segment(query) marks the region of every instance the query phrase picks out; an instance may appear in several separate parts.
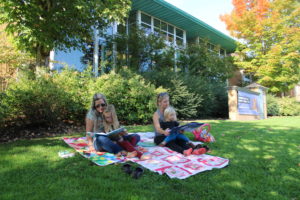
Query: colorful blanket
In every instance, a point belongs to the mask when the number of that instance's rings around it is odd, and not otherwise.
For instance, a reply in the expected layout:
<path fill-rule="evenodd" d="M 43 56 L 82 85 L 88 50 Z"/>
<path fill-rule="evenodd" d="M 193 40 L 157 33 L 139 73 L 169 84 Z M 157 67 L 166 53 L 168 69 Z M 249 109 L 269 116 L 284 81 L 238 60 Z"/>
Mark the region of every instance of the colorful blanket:
<path fill-rule="evenodd" d="M 104 166 L 115 163 L 124 161 L 124 159 L 120 158 L 118 158 L 113 154 L 105 152 L 103 152 L 91 153 L 87 152 L 88 148 L 88 144 L 86 138 L 87 137 L 81 137 L 79 138 L 63 138 L 64 141 L 71 147 L 75 149 L 78 153 L 86 158 L 90 159 L 91 161 L 100 166 Z"/>
<path fill-rule="evenodd" d="M 207 170 L 211 170 L 215 168 L 223 168 L 229 164 L 229 160 L 224 158 L 209 155 L 205 154 L 201 155 L 193 155 L 186 157 L 179 153 L 173 151 L 165 147 L 154 146 L 153 142 L 154 134 L 153 132 L 142 133 L 138 133 L 141 137 L 140 146 L 144 146 L 148 151 L 146 154 L 151 154 L 151 159 L 146 160 L 142 161 L 136 158 L 124 159 L 115 157 L 113 154 L 108 153 L 100 152 L 96 154 L 92 153 L 85 153 L 87 146 L 87 142 L 85 137 L 79 138 L 64 138 L 64 140 L 68 145 L 72 147 L 78 152 L 85 157 L 90 159 L 98 165 L 103 166 L 114 163 L 119 162 L 131 161 L 137 163 L 150 170 L 156 172 L 160 174 L 167 174 L 171 178 L 184 179 L 196 174 Z"/>

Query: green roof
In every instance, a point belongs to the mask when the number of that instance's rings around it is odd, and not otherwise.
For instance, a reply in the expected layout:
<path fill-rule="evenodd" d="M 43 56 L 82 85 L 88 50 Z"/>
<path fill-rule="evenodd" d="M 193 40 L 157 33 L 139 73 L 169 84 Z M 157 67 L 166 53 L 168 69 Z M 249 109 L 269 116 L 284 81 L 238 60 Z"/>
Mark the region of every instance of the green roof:
<path fill-rule="evenodd" d="M 187 40 L 196 38 L 198 36 L 201 38 L 207 38 L 212 44 L 219 45 L 223 48 L 229 53 L 234 51 L 236 47 L 236 41 L 232 38 L 226 35 L 212 27 L 200 20 L 178 8 L 168 3 L 163 0 L 132 0 L 132 11 L 140 10 L 150 15 L 167 22 L 176 26 L 186 31 Z"/>

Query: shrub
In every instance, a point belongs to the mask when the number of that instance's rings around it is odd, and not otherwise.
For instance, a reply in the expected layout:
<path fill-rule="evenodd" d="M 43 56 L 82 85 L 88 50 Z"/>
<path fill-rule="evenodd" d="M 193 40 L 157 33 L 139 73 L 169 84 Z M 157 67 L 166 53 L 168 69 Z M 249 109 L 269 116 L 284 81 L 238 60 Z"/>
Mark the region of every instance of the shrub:
<path fill-rule="evenodd" d="M 270 94 L 268 94 L 267 97 L 267 110 L 268 116 L 279 116 L 279 109 L 278 98 L 277 98 L 274 96 Z"/>
<path fill-rule="evenodd" d="M 283 98 L 278 98 L 279 110 L 280 117 L 281 116 L 299 116 L 300 114 L 300 103 L 295 100 L 294 98 L 285 97 Z"/>
<path fill-rule="evenodd" d="M 155 71 L 144 73 L 143 74 L 144 77 L 151 82 L 157 86 L 155 87 L 161 86 L 167 89 L 170 93 L 171 99 L 171 104 L 178 110 L 178 115 L 186 119 L 193 118 L 221 117 L 228 117 L 228 98 L 226 86 L 224 82 L 216 80 L 210 80 L 206 78 L 198 76 L 194 76 L 187 73 L 175 73 L 170 71 L 166 71 L 159 72 Z M 182 101 L 178 101 L 177 99 L 182 99 Z M 186 111 L 189 110 L 189 113 Z"/>
<path fill-rule="evenodd" d="M 127 70 L 117 74 L 113 72 L 103 75 L 95 80 L 94 84 L 89 86 L 89 94 L 100 92 L 106 95 L 108 102 L 115 105 L 119 119 L 124 123 L 128 124 L 137 123 L 145 123 L 150 121 L 156 107 L 155 103 L 155 99 L 156 95 L 161 89 L 156 90 L 154 86 L 148 83 L 139 75 L 133 73 Z"/>
<path fill-rule="evenodd" d="M 59 97 L 64 95 L 63 91 L 58 89 L 53 83 L 51 79 L 47 76 L 38 77 L 34 80 L 29 78 L 25 75 L 18 77 L 18 80 L 10 84 L 8 89 L 5 92 L 6 96 L 3 100 L 3 104 L 6 105 L 7 112 L 10 113 L 5 117 L 11 120 L 22 120 L 22 123 L 32 124 L 37 123 L 50 123 L 55 122 L 58 118 L 63 109 L 59 100 Z"/>
<path fill-rule="evenodd" d="M 64 95 L 60 97 L 61 104 L 64 104 L 65 112 L 68 116 L 68 119 L 74 120 L 83 121 L 86 110 L 89 108 L 92 94 L 90 94 L 88 89 L 95 79 L 91 74 L 89 69 L 81 73 L 77 71 L 73 70 L 69 68 L 65 68 L 62 72 L 55 72 L 52 77 L 53 78 L 53 82 L 59 89 L 64 91 Z"/>
<path fill-rule="evenodd" d="M 2 96 L 0 110 L 0 122 L 4 123 L 9 121 L 16 122 L 21 125 L 30 124 L 41 124 L 54 125 L 58 122 L 65 120 L 70 120 L 83 121 L 86 110 L 86 102 L 87 96 L 91 97 L 87 92 L 87 78 L 82 78 L 78 72 L 66 68 L 61 73 L 53 72 L 52 76 L 48 72 L 39 70 L 33 77 L 32 72 L 24 72 L 19 75 L 17 81 L 15 80 L 10 83 L 8 88 Z"/>
<path fill-rule="evenodd" d="M 295 98 L 285 97 L 281 98 L 273 96 L 274 95 L 269 94 L 268 96 L 267 94 L 267 107 L 268 115 L 273 116 L 299 116 L 300 114 L 300 103 L 298 102 L 296 102 Z"/>

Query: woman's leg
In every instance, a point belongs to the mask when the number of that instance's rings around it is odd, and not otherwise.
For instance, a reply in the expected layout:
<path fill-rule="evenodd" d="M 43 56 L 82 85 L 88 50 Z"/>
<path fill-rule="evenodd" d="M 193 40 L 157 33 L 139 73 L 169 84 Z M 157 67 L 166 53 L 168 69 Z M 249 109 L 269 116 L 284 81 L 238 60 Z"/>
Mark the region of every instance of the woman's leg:
<path fill-rule="evenodd" d="M 187 142 L 183 141 L 185 140 L 180 140 L 176 139 L 176 140 L 171 141 L 166 144 L 166 147 L 170 148 L 172 150 L 185 155 L 190 155 L 192 151 L 192 147 L 191 149 L 190 146 L 188 146 Z M 167 137 L 163 135 L 159 135 L 154 138 L 155 145 L 156 143 L 157 145 L 164 141 L 164 139 Z M 187 152 L 188 150 L 188 154 Z"/>
<path fill-rule="evenodd" d="M 155 136 L 154 141 L 155 144 L 158 145 L 162 142 L 163 142 L 166 137 L 165 135 L 157 135 L 159 136 Z"/>
<path fill-rule="evenodd" d="M 178 145 L 184 149 L 185 150 L 191 148 L 191 147 L 187 141 L 180 139 L 176 139 L 175 141 L 177 145 Z"/>
<path fill-rule="evenodd" d="M 115 154 L 123 150 L 120 146 L 109 139 L 108 137 L 104 136 L 97 136 L 94 144 L 96 150 L 99 151 L 101 148 L 105 150 L 110 153 L 114 153 Z"/>
<path fill-rule="evenodd" d="M 170 148 L 172 150 L 182 154 L 184 153 L 184 149 L 185 151 L 186 149 L 176 143 L 177 140 L 175 140 L 168 142 L 166 145 L 166 147 Z"/>

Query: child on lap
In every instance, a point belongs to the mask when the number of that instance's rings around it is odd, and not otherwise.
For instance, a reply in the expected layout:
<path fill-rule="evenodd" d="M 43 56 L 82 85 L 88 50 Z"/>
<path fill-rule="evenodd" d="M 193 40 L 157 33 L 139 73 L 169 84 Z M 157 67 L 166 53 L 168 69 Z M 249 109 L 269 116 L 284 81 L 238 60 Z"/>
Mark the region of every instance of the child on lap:
<path fill-rule="evenodd" d="M 149 159 L 150 157 L 142 154 L 146 151 L 144 148 L 140 147 L 135 147 L 136 144 L 134 136 L 133 138 L 128 138 L 127 132 L 124 131 L 124 132 L 120 134 L 114 138 L 112 139 L 115 141 L 124 149 L 128 152 L 131 152 L 126 156 L 129 157 L 137 157 L 142 160 Z M 112 105 L 108 105 L 104 111 L 103 113 L 104 117 L 104 129 L 106 133 L 116 129 L 119 128 L 119 123 L 114 106 Z"/>
<path fill-rule="evenodd" d="M 169 132 L 171 132 L 171 129 L 179 126 L 179 122 L 175 121 L 177 120 L 176 112 L 174 108 L 170 106 L 166 108 L 164 112 L 164 117 L 165 121 L 161 122 L 160 123 L 161 128 Z M 180 139 L 186 142 L 187 144 L 188 142 L 190 146 L 194 147 L 194 146 L 190 141 L 188 137 L 184 135 L 183 131 L 179 131 L 177 132 L 173 132 L 168 135 L 159 145 L 160 146 L 164 146 L 169 142 L 178 139 Z M 189 148 L 182 153 L 187 156 L 192 154 L 199 155 L 207 152 L 206 151 L 206 150 L 202 148 L 197 149 Z"/>

